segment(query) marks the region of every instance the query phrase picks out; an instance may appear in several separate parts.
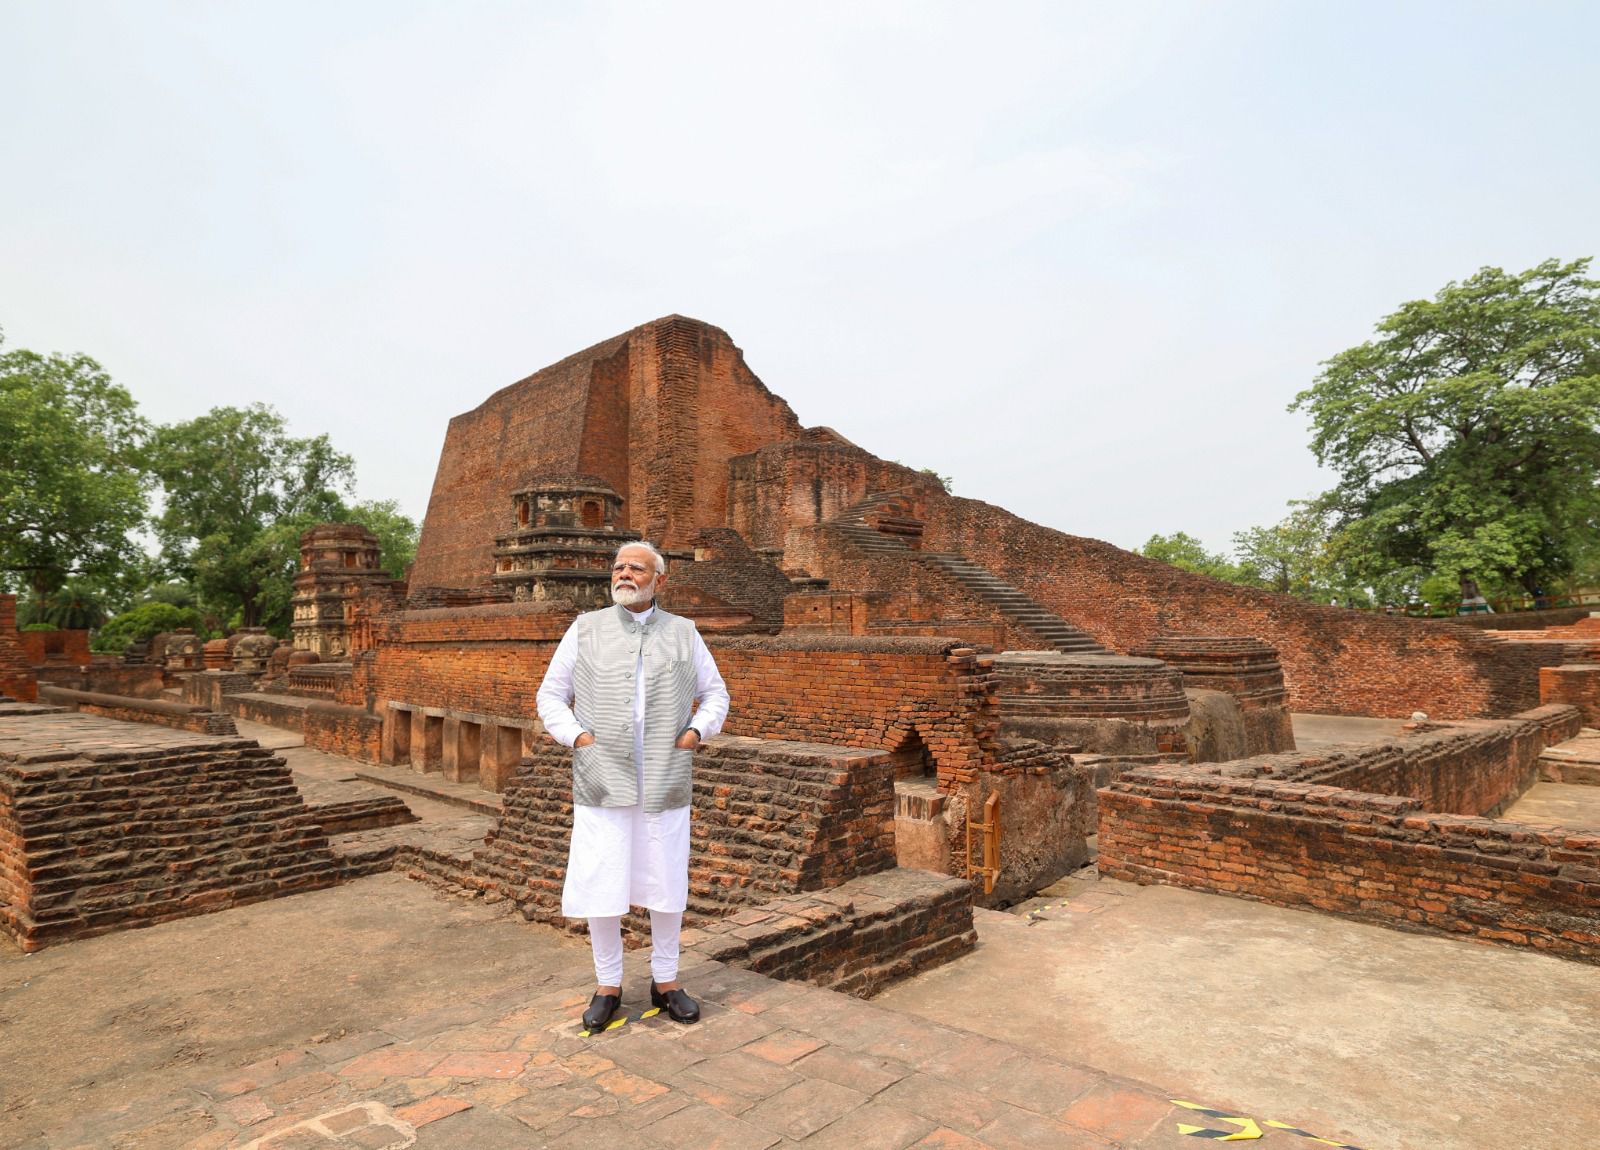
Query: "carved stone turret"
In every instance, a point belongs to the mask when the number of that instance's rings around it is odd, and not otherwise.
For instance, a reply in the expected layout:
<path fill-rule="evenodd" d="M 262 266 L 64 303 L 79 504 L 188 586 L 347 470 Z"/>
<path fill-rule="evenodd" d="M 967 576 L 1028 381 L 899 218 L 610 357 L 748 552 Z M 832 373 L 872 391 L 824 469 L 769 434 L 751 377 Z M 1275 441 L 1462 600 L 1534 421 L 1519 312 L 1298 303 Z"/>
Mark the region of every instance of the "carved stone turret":
<path fill-rule="evenodd" d="M 206 641 L 203 646 L 203 662 L 206 670 L 219 670 L 224 669 L 228 666 L 231 656 L 229 639 L 224 637 Z"/>
<path fill-rule="evenodd" d="M 193 630 L 185 628 L 173 632 L 167 642 L 165 652 L 165 666 L 167 671 L 178 672 L 198 671 L 203 669 L 203 644 Z"/>
<path fill-rule="evenodd" d="M 295 649 L 315 652 L 324 660 L 342 659 L 348 653 L 349 606 L 364 585 L 391 585 L 393 581 L 380 565 L 378 537 L 359 524 L 329 523 L 310 528 L 300 536 L 301 565 L 294 581 L 292 635 Z"/>
<path fill-rule="evenodd" d="M 559 601 L 583 610 L 605 606 L 609 600 L 609 570 L 616 551 L 623 543 L 640 539 L 639 533 L 618 526 L 623 500 L 606 483 L 590 475 L 545 478 L 513 493 L 514 531 L 495 537 L 493 582 L 511 589 L 514 601 Z"/>
<path fill-rule="evenodd" d="M 278 647 L 278 640 L 263 628 L 243 628 L 239 633 L 233 653 L 233 666 L 236 671 L 251 674 L 260 674 L 266 671 L 271 654 Z"/>

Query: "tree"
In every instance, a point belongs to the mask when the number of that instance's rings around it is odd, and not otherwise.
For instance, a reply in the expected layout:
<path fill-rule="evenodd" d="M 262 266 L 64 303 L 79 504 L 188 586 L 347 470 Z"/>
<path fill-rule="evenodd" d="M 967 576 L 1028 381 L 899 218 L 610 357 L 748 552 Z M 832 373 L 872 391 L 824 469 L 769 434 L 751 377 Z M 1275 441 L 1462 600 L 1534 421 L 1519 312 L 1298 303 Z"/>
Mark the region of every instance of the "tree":
<path fill-rule="evenodd" d="M 353 481 L 353 460 L 334 449 L 326 434 L 304 439 L 289 437 L 284 418 L 268 406 L 257 404 L 245 409 L 219 407 L 196 419 L 159 428 L 151 439 L 149 458 L 163 486 L 166 506 L 156 523 L 165 561 L 174 573 L 193 580 L 204 601 L 226 619 L 237 611 L 245 627 L 259 625 L 267 616 L 287 609 L 287 594 L 279 594 L 286 571 L 292 580 L 299 531 L 312 524 L 337 519 L 342 509 L 339 491 L 348 491 Z"/>
<path fill-rule="evenodd" d="M 1330 590 L 1339 580 L 1330 561 L 1327 511 L 1316 502 L 1290 501 L 1291 513 L 1276 525 L 1236 532 L 1233 537 L 1235 555 L 1241 568 L 1253 572 L 1264 587 L 1312 601 L 1325 601 Z"/>
<path fill-rule="evenodd" d="M 99 587 L 86 579 L 69 579 L 45 600 L 31 599 L 19 609 L 18 618 L 21 623 L 47 625 L 53 629 L 89 630 L 101 626 L 110 615 Z"/>
<path fill-rule="evenodd" d="M 1140 551 L 1141 555 L 1196 573 L 1233 582 L 1248 582 L 1247 573 L 1241 571 L 1226 555 L 1208 553 L 1200 541 L 1180 530 L 1170 535 L 1153 534 Z"/>
<path fill-rule="evenodd" d="M 144 520 L 149 482 L 138 453 L 148 429 L 128 391 L 115 384 L 97 362 L 82 354 L 43 356 L 21 349 L 0 354 L 0 572 L 25 586 L 42 606 L 73 575 L 106 575 L 137 554 L 128 534 Z"/>
<path fill-rule="evenodd" d="M 1518 585 L 1530 592 L 1567 574 L 1600 520 L 1600 282 L 1586 278 L 1588 258 L 1565 264 L 1550 260 L 1518 275 L 1487 267 L 1463 282 L 1447 284 L 1432 300 L 1409 301 L 1377 324 L 1377 338 L 1328 359 L 1312 387 L 1300 393 L 1289 408 L 1311 414 L 1314 454 L 1340 476 L 1338 486 L 1325 497 L 1337 514 L 1343 555 L 1354 574 L 1373 584 L 1400 572 L 1447 572 L 1459 578 Z"/>
<path fill-rule="evenodd" d="M 181 608 L 165 603 L 154 602 L 143 604 L 110 620 L 94 636 L 91 644 L 92 650 L 104 653 L 121 653 L 130 643 L 147 641 L 157 634 L 187 627 L 196 630 L 197 634 L 205 634 L 200 612 L 192 608 Z"/>
<path fill-rule="evenodd" d="M 414 561 L 421 526 L 400 511 L 398 502 L 393 500 L 358 502 L 346 508 L 334 521 L 360 524 L 375 534 L 380 542 L 380 563 L 394 579 L 404 579 L 406 568 Z"/>

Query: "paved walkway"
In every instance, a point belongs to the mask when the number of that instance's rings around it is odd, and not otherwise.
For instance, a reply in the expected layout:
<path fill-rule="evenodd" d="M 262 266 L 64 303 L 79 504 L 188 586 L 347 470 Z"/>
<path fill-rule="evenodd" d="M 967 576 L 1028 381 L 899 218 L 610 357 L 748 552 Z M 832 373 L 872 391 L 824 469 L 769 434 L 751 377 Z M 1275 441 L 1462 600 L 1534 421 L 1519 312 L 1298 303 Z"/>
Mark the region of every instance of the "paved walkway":
<path fill-rule="evenodd" d="M 297 1045 L 216 1078 L 199 1080 L 107 1112 L 86 1115 L 25 1147 L 247 1148 L 251 1150 L 378 1150 L 415 1146 L 437 1150 L 508 1150 L 534 1147 L 764 1150 L 776 1146 L 899 1150 L 904 1147 L 1038 1148 L 1180 1147 L 1179 1122 L 1239 1130 L 1173 1105 L 1162 1090 L 823 990 L 777 982 L 715 963 L 684 972 L 704 1003 L 704 1018 L 692 1027 L 638 1014 L 614 1029 L 589 1038 L 578 1019 L 590 989 L 587 982 L 529 996 L 514 991 L 433 1011 L 319 1045 Z M 629 986 L 643 986 L 647 970 L 629 970 Z"/>

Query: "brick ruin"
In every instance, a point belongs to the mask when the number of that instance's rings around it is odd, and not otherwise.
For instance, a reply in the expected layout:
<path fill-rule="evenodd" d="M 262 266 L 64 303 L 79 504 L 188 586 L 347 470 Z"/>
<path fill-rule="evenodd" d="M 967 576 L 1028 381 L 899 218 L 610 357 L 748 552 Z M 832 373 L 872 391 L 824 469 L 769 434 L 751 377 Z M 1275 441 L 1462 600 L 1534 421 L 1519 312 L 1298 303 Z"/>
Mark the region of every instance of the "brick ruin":
<path fill-rule="evenodd" d="M 296 575 L 291 605 L 293 648 L 312 653 L 325 660 L 338 660 L 348 655 L 349 606 L 364 587 L 387 587 L 393 582 L 380 565 L 380 541 L 370 531 L 357 524 L 326 523 L 308 529 L 300 538 L 300 569 Z M 233 659 L 256 657 L 254 652 L 232 651 Z M 252 671 L 265 669 L 252 663 L 248 668 Z M 274 645 L 265 645 L 268 655 Z"/>
<path fill-rule="evenodd" d="M 1221 764 L 1140 767 L 1127 771 L 1102 793 L 1099 866 L 1104 875 L 1141 882 L 1159 882 L 1323 911 L 1365 921 L 1516 945 L 1600 963 L 1600 832 L 1521 824 L 1494 817 L 1539 775 L 1539 757 L 1548 745 L 1578 733 L 1583 717 L 1571 706 L 1548 706 L 1504 720 L 1440 726 L 1424 725 L 1400 740 L 1315 754 L 1293 752 Z"/>
<path fill-rule="evenodd" d="M 53 943 L 139 926 L 330 885 L 340 879 L 339 867 L 321 828 L 305 819 L 306 807 L 283 760 L 250 740 L 189 735 L 112 723 L 103 718 L 36 708 L 0 706 L 0 925 L 27 951 Z"/>
<path fill-rule="evenodd" d="M 27 702 L 37 699 L 37 675 L 23 645 L 16 623 L 16 596 L 12 594 L 0 594 L 0 699 L 12 699 Z"/>
<path fill-rule="evenodd" d="M 1529 748 L 1579 711 L 1534 711 L 1544 700 L 1600 709 L 1585 662 L 1597 636 L 1487 633 L 1449 623 L 1374 616 L 1213 581 L 950 494 L 930 476 L 876 457 L 826 427 L 807 428 L 754 374 L 724 331 L 676 315 L 636 328 L 505 387 L 449 424 L 413 569 L 401 585 L 377 570 L 375 540 L 358 525 L 326 525 L 305 533 L 292 648 L 246 653 L 244 639 L 203 652 L 163 635 L 151 648 L 193 712 L 252 718 L 303 731 L 308 746 L 482 788 L 504 810 L 498 827 L 457 881 L 514 900 L 531 919 L 553 918 L 570 809 L 565 757 L 541 744 L 533 693 L 574 612 L 605 602 L 605 568 L 620 541 L 647 537 L 672 560 L 664 605 L 697 620 L 735 701 L 722 744 L 708 750 L 696 785 L 693 926 L 708 947 L 756 966 L 862 990 L 971 944 L 970 904 L 1016 901 L 1090 859 L 1093 835 L 1111 873 L 1350 911 L 1296 895 L 1301 827 L 1327 825 L 1315 850 L 1357 866 L 1363 843 L 1404 842 L 1420 858 L 1459 853 L 1449 819 L 1485 820 L 1533 776 Z M 1326 757 L 1295 752 L 1289 711 L 1400 717 L 1421 711 L 1449 725 L 1384 759 L 1328 774 Z M 1550 881 L 1579 883 L 1573 914 L 1595 916 L 1581 835 L 1529 864 L 1565 866 Z M 1437 912 L 1396 897 L 1398 921 L 1455 932 L 1472 908 Z M 1245 856 L 1274 879 L 1230 877 Z M 1498 718 L 1524 734 L 1485 734 L 1475 723 Z"/>

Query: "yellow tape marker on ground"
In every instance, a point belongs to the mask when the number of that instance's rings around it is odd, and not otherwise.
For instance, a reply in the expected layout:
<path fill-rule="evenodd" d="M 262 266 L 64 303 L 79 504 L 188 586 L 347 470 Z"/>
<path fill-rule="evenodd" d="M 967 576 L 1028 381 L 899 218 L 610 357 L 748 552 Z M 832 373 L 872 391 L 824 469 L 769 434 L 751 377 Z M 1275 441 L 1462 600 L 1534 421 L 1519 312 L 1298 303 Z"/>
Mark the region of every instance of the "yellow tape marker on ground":
<path fill-rule="evenodd" d="M 1196 1137 L 1225 1141 L 1257 1140 L 1263 1137 L 1263 1133 L 1253 1118 L 1234 1115 L 1182 1100 L 1170 1099 L 1171 1103 L 1205 1115 L 1211 1118 L 1238 1126 L 1239 1130 L 1231 1132 L 1179 1123 L 1177 1127 L 1180 1134 Z"/>
<path fill-rule="evenodd" d="M 1318 1143 L 1339 1148 L 1343 1150 L 1362 1150 L 1362 1148 L 1348 1144 L 1320 1137 L 1307 1131 L 1276 1120 L 1267 1120 L 1266 1125 L 1271 1128 L 1284 1130 L 1298 1135 Z"/>
<path fill-rule="evenodd" d="M 660 1013 L 660 1008 L 654 1007 L 630 1018 L 626 1016 L 617 1019 L 607 1024 L 601 1032 L 592 1032 L 588 1030 L 580 1030 L 577 1036 L 582 1038 L 595 1037 L 597 1033 L 605 1033 L 623 1026 L 628 1023 L 641 1021 L 652 1017 Z"/>

